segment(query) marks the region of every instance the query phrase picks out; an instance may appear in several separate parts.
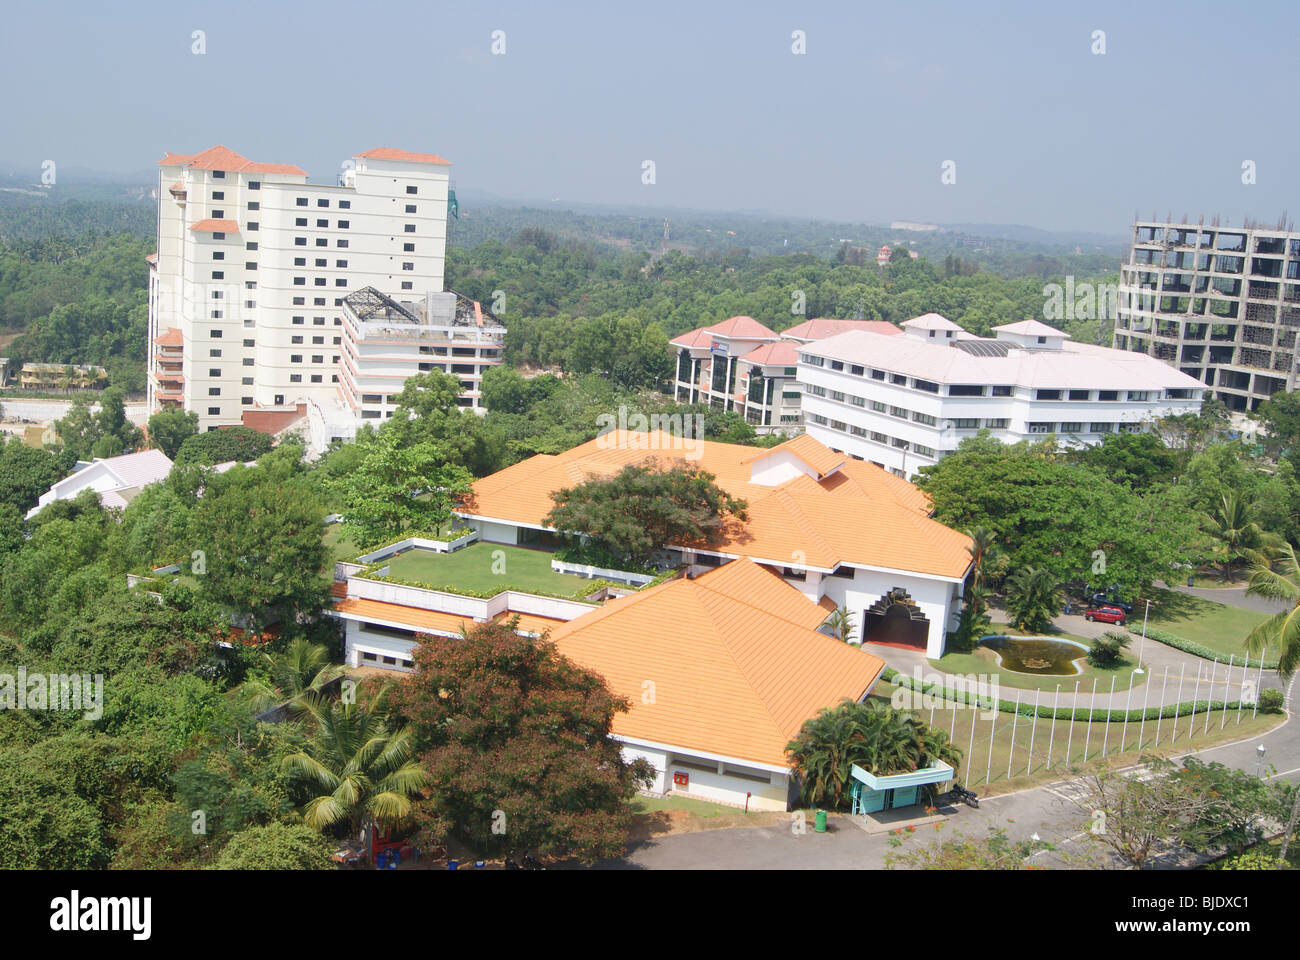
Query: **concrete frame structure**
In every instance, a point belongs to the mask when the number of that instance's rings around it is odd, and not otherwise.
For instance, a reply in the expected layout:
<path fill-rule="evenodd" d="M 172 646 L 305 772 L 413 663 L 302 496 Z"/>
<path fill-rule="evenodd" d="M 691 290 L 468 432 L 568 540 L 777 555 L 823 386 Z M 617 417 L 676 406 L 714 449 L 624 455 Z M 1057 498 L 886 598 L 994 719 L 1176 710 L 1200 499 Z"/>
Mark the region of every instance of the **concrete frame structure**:
<path fill-rule="evenodd" d="M 1253 410 L 1275 392 L 1295 390 L 1297 368 L 1296 339 L 1300 324 L 1300 233 L 1254 226 L 1237 228 L 1157 221 L 1136 221 L 1127 262 L 1122 264 L 1113 344 L 1116 348 L 1144 353 L 1177 368 L 1205 384 L 1234 411 Z"/>

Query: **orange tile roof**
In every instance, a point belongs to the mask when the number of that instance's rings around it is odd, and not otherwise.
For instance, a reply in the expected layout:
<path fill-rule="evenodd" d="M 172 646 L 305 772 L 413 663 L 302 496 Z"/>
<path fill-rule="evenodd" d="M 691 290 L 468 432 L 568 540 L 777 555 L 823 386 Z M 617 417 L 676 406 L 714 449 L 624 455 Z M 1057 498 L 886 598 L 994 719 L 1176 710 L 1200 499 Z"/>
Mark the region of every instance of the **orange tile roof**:
<path fill-rule="evenodd" d="M 335 599 L 345 599 L 347 596 L 347 583 L 335 581 L 331 585 L 331 596 Z"/>
<path fill-rule="evenodd" d="M 467 630 L 474 626 L 474 621 L 461 616 L 381 601 L 356 598 L 346 598 L 334 603 L 334 613 L 357 618 L 398 623 L 417 631 L 436 631 L 444 633 L 459 633 L 463 627 Z"/>
<path fill-rule="evenodd" d="M 145 261 L 151 264 L 156 264 L 158 260 L 158 254 L 159 253 L 155 252 L 145 256 Z"/>
<path fill-rule="evenodd" d="M 774 447 L 761 451 L 746 459 L 750 463 L 763 459 L 779 451 L 788 453 L 798 458 L 818 473 L 818 479 L 823 479 L 842 466 L 850 458 L 831 450 L 806 433 L 792 438 Z"/>
<path fill-rule="evenodd" d="M 459 513 L 538 527 L 553 507 L 552 492 L 584 482 L 592 476 L 609 477 L 628 465 L 649 460 L 663 467 L 686 460 L 715 476 L 719 487 L 748 502 L 748 522 L 730 521 L 710 551 L 787 566 L 801 553 L 807 566 L 829 571 L 842 563 L 961 579 L 971 564 L 968 537 L 931 519 L 928 497 L 915 486 L 868 462 L 842 458 L 808 437 L 799 441 L 800 457 L 820 472 L 832 459 L 843 461 L 838 471 L 817 481 L 805 474 L 774 487 L 752 483 L 752 461 L 766 453 L 747 446 L 702 440 L 683 450 L 683 441 L 666 434 L 615 431 L 558 455 L 540 454 L 475 482 Z"/>
<path fill-rule="evenodd" d="M 814 631 L 826 612 L 772 573 L 743 558 L 693 580 L 678 579 L 608 603 L 601 609 L 557 627 L 551 635 L 560 653 L 603 676 L 613 692 L 630 700 L 630 711 L 615 715 L 612 730 L 618 736 L 787 768 L 786 744 L 795 737 L 804 721 L 844 698 L 859 700 L 869 691 L 886 665 L 882 659 Z"/>
<path fill-rule="evenodd" d="M 158 161 L 159 166 L 186 166 L 198 169 L 217 170 L 241 172 L 280 173 L 307 176 L 306 172 L 297 166 L 285 164 L 275 164 L 251 161 L 227 147 L 218 145 L 196 154 L 190 155 L 175 154 L 167 152 L 162 160 Z"/>
<path fill-rule="evenodd" d="M 430 164 L 451 165 L 451 162 L 435 154 L 415 153 L 393 148 L 376 148 L 355 155 L 356 157 Z"/>
<path fill-rule="evenodd" d="M 173 327 L 165 331 L 154 338 L 154 343 L 158 345 L 167 346 L 179 346 L 183 345 L 183 334 L 179 327 Z"/>
<path fill-rule="evenodd" d="M 192 231 L 201 231 L 224 232 L 239 233 L 239 228 L 237 222 L 233 220 L 225 219 L 213 219 L 209 218 L 198 221 L 189 228 Z"/>

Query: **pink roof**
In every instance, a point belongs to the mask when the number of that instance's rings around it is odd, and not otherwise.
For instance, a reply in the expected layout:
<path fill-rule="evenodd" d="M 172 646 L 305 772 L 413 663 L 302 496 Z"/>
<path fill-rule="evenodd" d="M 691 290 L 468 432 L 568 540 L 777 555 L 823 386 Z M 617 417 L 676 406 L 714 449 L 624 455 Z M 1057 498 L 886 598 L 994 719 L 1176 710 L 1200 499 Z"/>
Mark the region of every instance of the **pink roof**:
<path fill-rule="evenodd" d="M 451 162 L 435 154 L 415 153 L 393 148 L 376 148 L 355 155 L 359 158 L 367 158 L 429 164 L 451 165 Z"/>
<path fill-rule="evenodd" d="M 189 228 L 192 231 L 228 232 L 236 233 L 240 232 L 236 221 L 227 219 L 212 219 L 208 218 L 197 222 Z"/>
<path fill-rule="evenodd" d="M 145 261 L 151 264 L 156 264 L 158 260 L 158 254 L 159 253 L 155 252 L 145 256 Z"/>
<path fill-rule="evenodd" d="M 1069 337 L 1069 334 L 1034 319 L 995 326 L 992 330 L 1019 335 L 1065 337 Z"/>
<path fill-rule="evenodd" d="M 193 155 L 174 154 L 167 152 L 162 160 L 158 161 L 158 165 L 171 166 L 179 165 L 200 169 L 242 172 L 279 173 L 306 176 L 306 172 L 297 166 L 251 161 L 227 147 L 218 145 Z"/>
<path fill-rule="evenodd" d="M 775 340 L 779 339 L 778 335 L 769 328 L 750 317 L 744 315 L 732 317 L 713 325 L 697 329 L 670 341 L 673 346 L 708 347 L 715 336 L 730 339 Z"/>
<path fill-rule="evenodd" d="M 797 365 L 797 346 L 793 341 L 783 340 L 775 343 L 765 344 L 744 355 L 741 359 L 747 363 L 765 366 L 773 365 L 792 366 Z"/>
<path fill-rule="evenodd" d="M 781 337 L 793 340 L 811 341 L 823 339 L 841 333 L 857 330 L 897 336 L 903 332 L 890 322 L 869 320 L 852 320 L 828 318 L 814 318 L 781 332 Z"/>

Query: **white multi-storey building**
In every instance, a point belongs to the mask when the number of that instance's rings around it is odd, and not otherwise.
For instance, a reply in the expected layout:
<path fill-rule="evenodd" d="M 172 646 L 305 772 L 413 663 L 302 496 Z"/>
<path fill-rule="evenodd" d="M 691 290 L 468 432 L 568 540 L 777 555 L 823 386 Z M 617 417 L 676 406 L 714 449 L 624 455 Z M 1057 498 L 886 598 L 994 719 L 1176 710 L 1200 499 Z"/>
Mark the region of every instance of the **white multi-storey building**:
<path fill-rule="evenodd" d="M 290 408 L 298 402 L 332 410 L 347 402 L 343 374 L 345 297 L 364 288 L 414 300 L 443 292 L 449 163 L 438 156 L 384 148 L 360 153 L 346 163 L 337 184 L 308 184 L 306 172 L 296 166 L 255 162 L 219 145 L 194 155 L 167 154 L 159 164 L 158 252 L 150 261 L 148 401 L 151 411 L 176 406 L 198 413 L 202 430 L 242 423 L 245 411 Z"/>
<path fill-rule="evenodd" d="M 1108 433 L 1145 431 L 1159 417 L 1199 411 L 1206 385 L 1146 355 L 1068 341 L 1068 335 L 1034 319 L 996 327 L 994 339 L 978 338 L 935 313 L 903 322 L 903 337 L 852 331 L 800 346 L 798 369 L 806 431 L 831 449 L 878 464 L 906 478 L 955 449 L 962 439 L 985 427 L 1007 444 L 1054 434 L 1062 445 L 1076 446 L 1100 442 Z"/>

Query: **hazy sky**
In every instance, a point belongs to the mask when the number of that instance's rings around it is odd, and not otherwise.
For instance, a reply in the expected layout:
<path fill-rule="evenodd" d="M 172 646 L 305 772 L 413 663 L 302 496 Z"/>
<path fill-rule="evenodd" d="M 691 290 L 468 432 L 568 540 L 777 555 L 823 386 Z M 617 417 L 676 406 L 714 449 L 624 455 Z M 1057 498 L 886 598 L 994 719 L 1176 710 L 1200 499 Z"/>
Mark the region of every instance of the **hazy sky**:
<path fill-rule="evenodd" d="M 342 159 L 379 145 L 439 153 L 452 161 L 457 187 L 511 197 L 772 212 L 843 220 L 1019 223 L 1048 228 L 1123 233 L 1136 211 L 1274 220 L 1292 204 L 1300 142 L 1294 91 L 1300 88 L 1300 3 L 1286 2 L 966 3 L 661 2 L 547 3 L 315 2 L 6 3 L 0 42 L 0 82 L 5 93 L 0 160 L 39 175 L 41 162 L 131 173 L 150 168 L 165 150 L 191 153 L 221 142 L 253 159 L 299 164 L 316 180 L 332 180 Z M 1257 183 L 1242 184 L 1242 162 L 1255 161 Z M 941 184 L 941 164 L 955 162 L 956 184 Z M 656 183 L 642 184 L 642 161 L 654 160 Z M 1105 30 L 1105 55 L 1093 54 L 1093 30 Z M 194 30 L 205 31 L 206 53 L 192 53 Z M 794 30 L 806 35 L 806 54 L 792 53 Z M 491 53 L 495 30 L 505 33 L 505 55 Z"/>

